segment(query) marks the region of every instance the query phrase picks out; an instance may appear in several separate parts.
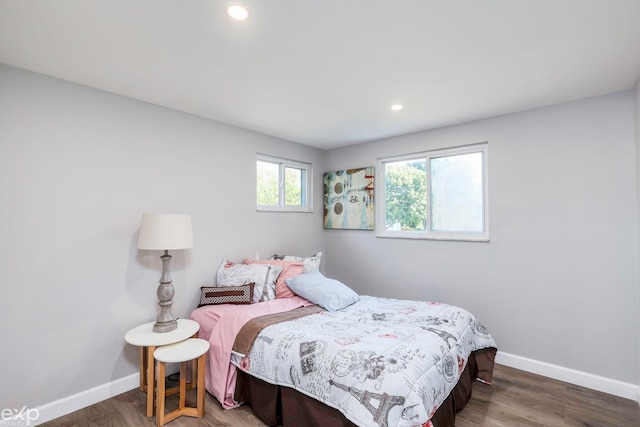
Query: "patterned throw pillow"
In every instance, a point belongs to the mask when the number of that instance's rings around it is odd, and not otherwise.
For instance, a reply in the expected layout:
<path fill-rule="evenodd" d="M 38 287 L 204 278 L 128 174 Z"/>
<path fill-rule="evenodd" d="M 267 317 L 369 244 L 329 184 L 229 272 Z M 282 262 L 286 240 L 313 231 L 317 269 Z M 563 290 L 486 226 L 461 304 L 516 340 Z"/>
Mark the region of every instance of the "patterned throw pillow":
<path fill-rule="evenodd" d="M 236 264 L 223 259 L 218 269 L 216 277 L 218 287 L 225 286 L 238 286 L 250 283 L 255 283 L 253 299 L 253 302 L 257 302 L 268 301 L 276 299 L 275 288 L 275 283 L 283 268 L 275 265 L 249 264 Z"/>
<path fill-rule="evenodd" d="M 304 266 L 302 271 L 305 273 L 319 270 L 322 257 L 322 252 L 317 252 L 316 254 L 309 256 L 282 255 L 275 254 L 271 258 L 271 260 L 278 260 L 294 262 L 302 262 Z"/>
<path fill-rule="evenodd" d="M 287 279 L 303 273 L 304 269 L 304 264 L 301 262 L 293 262 L 277 260 L 252 260 L 246 259 L 244 264 L 264 264 L 280 266 L 283 269 L 277 279 L 275 287 L 276 298 L 287 298 L 295 296 L 294 292 L 290 290 L 285 281 Z"/>
<path fill-rule="evenodd" d="M 238 286 L 219 287 L 205 286 L 201 287 L 201 295 L 198 307 L 209 305 L 224 304 L 251 304 L 253 301 L 254 282 L 249 284 Z"/>

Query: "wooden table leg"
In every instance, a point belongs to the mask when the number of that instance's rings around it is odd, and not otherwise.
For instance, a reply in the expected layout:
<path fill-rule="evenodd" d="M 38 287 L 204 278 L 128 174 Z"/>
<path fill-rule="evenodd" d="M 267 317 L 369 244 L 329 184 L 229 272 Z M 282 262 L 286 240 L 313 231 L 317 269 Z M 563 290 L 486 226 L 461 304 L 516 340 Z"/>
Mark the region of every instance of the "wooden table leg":
<path fill-rule="evenodd" d="M 197 379 L 196 374 L 197 376 L 197 360 L 194 359 L 191 363 L 191 370 L 190 387 L 188 388 L 192 389 L 195 388 L 197 383 L 196 384 Z"/>
<path fill-rule="evenodd" d="M 207 353 L 198 358 L 197 389 L 197 417 L 202 418 L 204 415 L 205 385 L 205 364 Z"/>
<path fill-rule="evenodd" d="M 194 359 L 191 364 L 191 375 L 190 382 L 188 388 L 189 389 L 191 389 L 196 388 L 196 384 L 197 378 L 196 379 L 197 369 L 197 360 Z M 198 332 L 197 332 L 191 337 L 193 338 L 197 338 L 198 336 Z"/>
<path fill-rule="evenodd" d="M 147 348 L 147 376 L 146 380 L 147 390 L 147 417 L 152 417 L 154 413 L 154 403 L 155 389 L 154 385 L 155 379 L 155 367 L 154 352 L 157 346 L 151 346 Z"/>
<path fill-rule="evenodd" d="M 142 391 L 146 391 L 146 351 L 145 353 L 146 348 L 144 347 L 139 347 L 139 354 L 140 386 L 140 390 Z"/>
<path fill-rule="evenodd" d="M 163 426 L 166 422 L 170 421 L 165 419 L 165 378 L 164 380 L 165 372 L 165 364 L 161 362 L 158 362 L 158 373 L 159 377 L 157 389 L 158 391 L 158 405 L 156 417 L 156 425 L 159 427 Z"/>
<path fill-rule="evenodd" d="M 180 380 L 179 385 L 180 389 L 179 404 L 179 409 L 182 410 L 185 408 L 186 390 L 186 372 L 187 362 L 180 362 Z"/>

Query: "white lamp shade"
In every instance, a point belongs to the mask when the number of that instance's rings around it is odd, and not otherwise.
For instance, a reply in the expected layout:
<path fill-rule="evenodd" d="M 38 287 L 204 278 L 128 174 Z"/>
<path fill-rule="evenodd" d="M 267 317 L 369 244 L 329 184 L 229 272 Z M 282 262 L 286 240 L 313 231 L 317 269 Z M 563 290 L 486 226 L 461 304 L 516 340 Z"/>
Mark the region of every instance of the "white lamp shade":
<path fill-rule="evenodd" d="M 193 247 L 193 239 L 191 215 L 179 214 L 143 214 L 142 221 L 139 232 L 138 249 L 149 250 L 166 250 L 185 249 Z"/>

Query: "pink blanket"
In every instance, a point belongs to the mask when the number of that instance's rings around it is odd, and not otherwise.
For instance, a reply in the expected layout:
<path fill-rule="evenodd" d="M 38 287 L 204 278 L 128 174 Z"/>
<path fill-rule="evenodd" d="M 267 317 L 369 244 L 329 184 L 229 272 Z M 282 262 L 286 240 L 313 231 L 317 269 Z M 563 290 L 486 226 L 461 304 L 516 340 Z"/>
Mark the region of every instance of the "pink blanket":
<path fill-rule="evenodd" d="M 239 406 L 234 397 L 237 376 L 236 367 L 230 363 L 231 353 L 236 336 L 245 323 L 256 317 L 292 310 L 296 308 L 312 305 L 312 303 L 298 296 L 284 298 L 271 301 L 247 305 L 239 305 L 225 304 L 200 307 L 192 312 L 190 318 L 200 324 L 199 337 L 208 340 L 210 347 L 207 364 L 206 381 L 206 389 L 219 400 L 225 410 Z"/>

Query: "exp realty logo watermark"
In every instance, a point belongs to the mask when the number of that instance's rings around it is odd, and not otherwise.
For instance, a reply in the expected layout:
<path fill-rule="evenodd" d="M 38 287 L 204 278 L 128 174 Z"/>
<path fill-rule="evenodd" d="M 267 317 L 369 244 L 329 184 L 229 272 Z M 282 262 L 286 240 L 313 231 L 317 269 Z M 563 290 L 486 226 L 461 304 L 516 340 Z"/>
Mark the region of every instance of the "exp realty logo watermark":
<path fill-rule="evenodd" d="M 5 408 L 0 411 L 0 426 L 30 426 L 40 418 L 40 411 L 36 408 L 30 409 L 26 405 L 19 409 L 13 409 Z"/>

